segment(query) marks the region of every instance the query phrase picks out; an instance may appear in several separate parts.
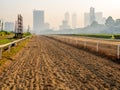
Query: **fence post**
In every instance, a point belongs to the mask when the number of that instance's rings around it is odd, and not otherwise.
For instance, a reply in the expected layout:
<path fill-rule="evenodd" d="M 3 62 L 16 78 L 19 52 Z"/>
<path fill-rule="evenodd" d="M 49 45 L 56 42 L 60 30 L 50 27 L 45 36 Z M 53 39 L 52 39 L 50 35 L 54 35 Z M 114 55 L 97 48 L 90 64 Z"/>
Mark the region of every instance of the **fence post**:
<path fill-rule="evenodd" d="M 17 42 L 16 41 L 15 46 L 17 46 Z"/>
<path fill-rule="evenodd" d="M 11 46 L 11 45 L 10 43 L 8 50 L 8 52 L 10 52 Z"/>
<path fill-rule="evenodd" d="M 2 59 L 2 48 L 0 48 L 0 59 Z"/>
<path fill-rule="evenodd" d="M 99 47 L 99 41 L 97 43 L 96 50 L 98 53 Z"/>
<path fill-rule="evenodd" d="M 86 48 L 86 41 L 84 41 L 84 48 Z"/>
<path fill-rule="evenodd" d="M 118 45 L 117 48 L 117 57 L 119 60 L 120 56 L 119 58 L 120 53 L 119 49 L 120 51 L 120 45 Z"/>

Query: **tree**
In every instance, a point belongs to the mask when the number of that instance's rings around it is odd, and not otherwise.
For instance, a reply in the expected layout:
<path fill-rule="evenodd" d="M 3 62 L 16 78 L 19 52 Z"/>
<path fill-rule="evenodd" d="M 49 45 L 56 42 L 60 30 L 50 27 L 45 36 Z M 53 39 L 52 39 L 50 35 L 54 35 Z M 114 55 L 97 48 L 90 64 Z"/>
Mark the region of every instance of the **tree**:
<path fill-rule="evenodd" d="M 115 25 L 115 23 L 114 19 L 110 16 L 106 19 L 106 21 L 105 25 L 109 27 L 111 27 Z"/>

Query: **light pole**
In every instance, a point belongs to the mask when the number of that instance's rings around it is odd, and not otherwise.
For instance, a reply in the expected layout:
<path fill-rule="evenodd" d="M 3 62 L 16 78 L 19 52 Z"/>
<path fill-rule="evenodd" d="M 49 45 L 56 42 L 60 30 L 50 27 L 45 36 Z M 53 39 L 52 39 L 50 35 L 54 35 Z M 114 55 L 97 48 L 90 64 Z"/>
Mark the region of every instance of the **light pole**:
<path fill-rule="evenodd" d="M 3 26 L 4 24 L 2 20 L 0 20 L 0 30 L 3 31 Z"/>

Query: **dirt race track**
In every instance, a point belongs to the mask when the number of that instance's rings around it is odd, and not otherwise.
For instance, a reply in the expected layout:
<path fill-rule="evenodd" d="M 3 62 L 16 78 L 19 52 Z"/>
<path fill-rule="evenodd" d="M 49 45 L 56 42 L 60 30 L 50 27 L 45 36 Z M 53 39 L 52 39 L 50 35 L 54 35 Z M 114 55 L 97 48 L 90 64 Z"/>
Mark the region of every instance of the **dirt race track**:
<path fill-rule="evenodd" d="M 35 36 L 29 43 L 25 48 L 14 57 L 16 59 L 13 63 L 12 62 L 8 68 L 6 68 L 0 76 L 0 90 L 120 90 L 120 64 L 117 64 L 111 61 L 94 55 L 82 50 L 73 47 L 59 42 L 48 38 L 43 36 Z"/>

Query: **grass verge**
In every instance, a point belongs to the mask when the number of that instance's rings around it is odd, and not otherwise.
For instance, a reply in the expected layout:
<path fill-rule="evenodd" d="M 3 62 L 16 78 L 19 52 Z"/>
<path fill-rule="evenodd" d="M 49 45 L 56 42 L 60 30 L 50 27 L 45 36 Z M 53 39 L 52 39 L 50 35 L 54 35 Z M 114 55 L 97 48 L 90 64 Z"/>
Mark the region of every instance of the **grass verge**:
<path fill-rule="evenodd" d="M 15 54 L 16 56 L 16 53 L 20 51 L 20 50 L 26 46 L 29 41 L 29 39 L 27 39 L 21 42 L 16 46 L 12 47 L 11 48 L 10 52 L 7 51 L 9 50 L 4 51 L 2 57 L 2 59 L 0 61 L 0 66 L 1 66 L 8 60 L 12 60 L 12 58 Z"/>
<path fill-rule="evenodd" d="M 0 45 L 8 43 L 14 41 L 16 39 L 4 39 L 0 40 Z"/>

